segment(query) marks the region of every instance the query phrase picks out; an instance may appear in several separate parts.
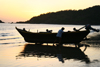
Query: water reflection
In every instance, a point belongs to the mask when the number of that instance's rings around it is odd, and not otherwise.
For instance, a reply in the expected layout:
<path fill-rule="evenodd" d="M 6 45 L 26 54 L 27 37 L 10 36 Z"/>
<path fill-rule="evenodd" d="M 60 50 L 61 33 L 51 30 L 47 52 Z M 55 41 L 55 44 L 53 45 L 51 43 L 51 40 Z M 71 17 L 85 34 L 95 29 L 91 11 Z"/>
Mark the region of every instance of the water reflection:
<path fill-rule="evenodd" d="M 86 40 L 88 41 L 83 41 L 82 43 L 90 45 L 90 47 L 99 48 L 100 48 L 100 40 Z"/>
<path fill-rule="evenodd" d="M 90 63 L 90 60 L 87 55 L 83 54 L 85 53 L 83 52 L 79 49 L 74 47 L 60 47 L 58 46 L 54 47 L 56 46 L 52 47 L 54 46 L 42 45 L 38 45 L 30 44 L 26 44 L 24 47 L 24 48 L 20 53 L 17 57 L 16 55 L 17 58 L 22 57 L 36 57 L 43 58 L 41 57 L 50 58 L 58 58 L 59 61 L 63 63 L 64 63 L 65 59 L 66 60 L 72 59 L 79 60 L 83 61 L 87 63 Z"/>

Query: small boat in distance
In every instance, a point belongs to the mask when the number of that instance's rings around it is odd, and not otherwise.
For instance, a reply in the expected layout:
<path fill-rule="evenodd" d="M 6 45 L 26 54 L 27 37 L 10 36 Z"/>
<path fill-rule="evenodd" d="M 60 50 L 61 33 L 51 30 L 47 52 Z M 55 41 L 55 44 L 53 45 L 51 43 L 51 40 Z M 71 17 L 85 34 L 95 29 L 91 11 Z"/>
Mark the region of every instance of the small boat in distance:
<path fill-rule="evenodd" d="M 20 29 L 16 27 L 15 26 L 16 29 L 22 36 L 26 42 L 39 43 L 53 43 L 56 37 L 56 35 L 57 33 L 41 32 L 40 33 L 36 32 L 32 32 L 21 29 Z M 80 41 L 84 40 L 84 38 L 91 32 L 87 30 L 83 30 L 85 31 L 76 31 L 64 32 L 62 35 L 62 41 L 60 41 L 64 44 L 72 43 L 76 44 L 82 42 Z M 57 41 L 56 43 L 58 43 Z"/>

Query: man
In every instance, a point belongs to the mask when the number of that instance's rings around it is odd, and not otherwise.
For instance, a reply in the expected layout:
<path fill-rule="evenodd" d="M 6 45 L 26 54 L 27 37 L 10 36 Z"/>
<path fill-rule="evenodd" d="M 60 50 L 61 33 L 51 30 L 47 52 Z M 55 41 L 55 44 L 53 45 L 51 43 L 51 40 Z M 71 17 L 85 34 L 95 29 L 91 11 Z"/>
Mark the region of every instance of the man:
<path fill-rule="evenodd" d="M 52 30 L 50 30 L 46 29 L 46 32 L 51 33 L 52 33 Z"/>
<path fill-rule="evenodd" d="M 61 45 L 61 41 L 63 30 L 66 28 L 62 27 L 58 32 L 56 36 L 56 39 L 53 44 L 54 47 L 54 43 L 57 41 L 59 41 L 59 45 Z"/>
<path fill-rule="evenodd" d="M 92 28 L 90 24 L 86 24 L 88 25 L 85 25 L 85 29 L 88 30 L 92 30 L 98 32 L 99 32 L 99 30 L 94 28 Z"/>
<path fill-rule="evenodd" d="M 90 24 L 86 24 L 83 28 L 82 26 L 81 28 L 77 30 L 76 28 L 73 28 L 74 31 L 78 31 L 84 28 L 87 30 L 92 30 L 98 32 L 99 32 L 99 30 L 92 27 L 91 26 Z"/>

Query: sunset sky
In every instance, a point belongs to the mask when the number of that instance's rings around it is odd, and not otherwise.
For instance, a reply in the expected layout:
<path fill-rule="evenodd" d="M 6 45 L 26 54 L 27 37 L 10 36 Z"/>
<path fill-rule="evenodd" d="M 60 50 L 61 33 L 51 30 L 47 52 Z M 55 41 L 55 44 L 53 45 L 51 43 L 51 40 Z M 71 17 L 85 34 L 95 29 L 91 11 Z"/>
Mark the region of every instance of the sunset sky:
<path fill-rule="evenodd" d="M 82 9 L 83 9 L 97 5 L 100 5 L 100 0 L 0 0 L 0 20 L 2 20 L 4 22 L 13 22 L 22 21 L 26 21 L 33 17 L 33 16 L 37 16 L 44 13 L 50 12 L 54 12 L 62 10 L 73 9 L 77 10 Z"/>

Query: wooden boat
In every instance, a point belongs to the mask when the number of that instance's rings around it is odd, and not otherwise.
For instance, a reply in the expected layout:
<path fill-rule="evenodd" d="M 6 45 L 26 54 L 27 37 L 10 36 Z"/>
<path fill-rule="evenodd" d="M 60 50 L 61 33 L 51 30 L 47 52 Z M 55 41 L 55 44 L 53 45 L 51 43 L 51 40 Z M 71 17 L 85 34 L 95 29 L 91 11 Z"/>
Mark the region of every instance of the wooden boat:
<path fill-rule="evenodd" d="M 36 32 L 24 31 L 26 30 L 18 29 L 16 26 L 16 29 L 23 37 L 26 42 L 39 43 L 53 43 L 55 41 L 56 37 L 56 34 L 58 33 L 54 33 L 42 32 L 38 33 Z M 64 44 L 71 43 L 79 43 L 88 35 L 90 31 L 84 30 L 86 31 L 76 31 L 64 32 L 62 35 L 62 41 L 60 41 Z"/>

